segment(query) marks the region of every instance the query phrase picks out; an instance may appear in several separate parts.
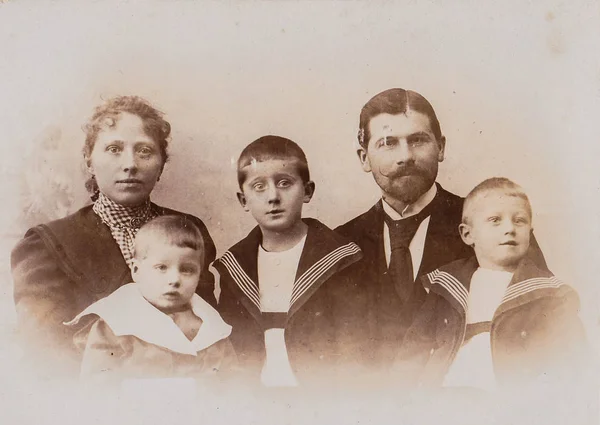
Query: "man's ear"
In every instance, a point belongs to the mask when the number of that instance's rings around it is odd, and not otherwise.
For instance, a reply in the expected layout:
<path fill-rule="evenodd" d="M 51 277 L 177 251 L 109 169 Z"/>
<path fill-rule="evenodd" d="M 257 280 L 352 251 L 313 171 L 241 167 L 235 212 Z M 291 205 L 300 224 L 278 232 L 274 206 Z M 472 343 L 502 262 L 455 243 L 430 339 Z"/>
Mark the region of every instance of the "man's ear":
<path fill-rule="evenodd" d="M 467 224 L 461 223 L 459 226 L 459 232 L 464 243 L 472 247 L 474 246 L 474 243 L 471 232 L 471 227 Z"/>
<path fill-rule="evenodd" d="M 438 162 L 442 162 L 444 160 L 445 156 L 445 150 L 446 140 L 445 136 L 443 136 L 440 138 L 441 139 L 437 141 L 439 150 L 438 155 Z"/>
<path fill-rule="evenodd" d="M 366 148 L 362 147 L 361 147 L 357 149 L 357 154 L 362 166 L 364 172 L 371 172 L 372 170 L 368 157 Z"/>
<path fill-rule="evenodd" d="M 313 196 L 316 188 L 315 184 L 313 181 L 309 181 L 304 184 L 305 193 L 304 196 L 304 203 L 309 203 Z"/>
<path fill-rule="evenodd" d="M 248 212 L 249 210 L 249 209 L 247 205 L 247 201 L 245 196 L 243 192 L 237 192 L 237 197 L 240 204 L 243 208 L 244 210 Z"/>

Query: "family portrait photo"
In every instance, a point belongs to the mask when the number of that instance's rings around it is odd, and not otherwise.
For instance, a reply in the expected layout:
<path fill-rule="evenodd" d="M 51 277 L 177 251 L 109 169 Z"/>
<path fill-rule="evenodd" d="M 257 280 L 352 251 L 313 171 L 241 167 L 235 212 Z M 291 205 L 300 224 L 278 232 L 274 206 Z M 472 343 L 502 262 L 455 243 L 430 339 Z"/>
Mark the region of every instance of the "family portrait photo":
<path fill-rule="evenodd" d="M 0 145 L 0 192 L 4 200 L 0 222 L 0 373 L 4 424 L 93 424 L 201 422 L 212 424 L 600 424 L 600 223 L 600 4 L 595 1 L 340 1 L 36 1 L 0 0 L 0 113 L 3 135 Z"/>

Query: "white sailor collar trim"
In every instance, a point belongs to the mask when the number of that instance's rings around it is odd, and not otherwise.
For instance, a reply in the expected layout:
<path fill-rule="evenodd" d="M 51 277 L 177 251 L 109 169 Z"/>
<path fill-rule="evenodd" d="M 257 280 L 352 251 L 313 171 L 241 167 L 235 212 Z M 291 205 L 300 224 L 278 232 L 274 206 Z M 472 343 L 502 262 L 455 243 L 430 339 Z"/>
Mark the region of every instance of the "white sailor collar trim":
<path fill-rule="evenodd" d="M 148 343 L 163 347 L 174 352 L 196 356 L 198 352 L 203 350 L 219 341 L 228 337 L 231 333 L 232 327 L 223 320 L 217 311 L 198 295 L 194 294 L 191 301 L 193 311 L 203 322 L 195 338 L 191 342 L 167 314 L 163 313 L 145 300 L 134 283 L 130 283 L 121 287 L 107 297 L 102 299 L 91 305 L 69 322 L 65 322 L 65 326 L 77 324 L 82 317 L 92 314 L 96 314 L 106 322 L 116 336 L 132 335 Z"/>

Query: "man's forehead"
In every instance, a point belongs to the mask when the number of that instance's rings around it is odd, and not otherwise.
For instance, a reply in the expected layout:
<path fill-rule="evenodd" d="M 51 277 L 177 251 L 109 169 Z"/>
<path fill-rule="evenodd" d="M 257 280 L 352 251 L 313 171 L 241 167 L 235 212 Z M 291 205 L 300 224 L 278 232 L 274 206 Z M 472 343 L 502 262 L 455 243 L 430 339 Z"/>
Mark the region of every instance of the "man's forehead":
<path fill-rule="evenodd" d="M 372 136 L 377 135 L 382 135 L 407 136 L 411 134 L 422 132 L 433 134 L 431 127 L 430 121 L 428 116 L 419 112 L 410 110 L 403 113 L 395 114 L 382 113 L 375 116 L 369 121 L 369 129 Z"/>

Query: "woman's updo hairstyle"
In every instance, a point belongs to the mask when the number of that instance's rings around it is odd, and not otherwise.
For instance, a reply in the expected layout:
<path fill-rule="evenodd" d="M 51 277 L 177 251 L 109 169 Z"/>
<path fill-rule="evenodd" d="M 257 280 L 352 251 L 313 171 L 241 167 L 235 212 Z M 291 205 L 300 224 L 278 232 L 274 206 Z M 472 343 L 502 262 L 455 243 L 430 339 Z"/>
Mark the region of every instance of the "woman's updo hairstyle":
<path fill-rule="evenodd" d="M 114 127 L 118 121 L 119 117 L 121 113 L 129 113 L 137 116 L 141 118 L 145 133 L 159 144 L 160 151 L 164 165 L 168 158 L 167 150 L 169 137 L 171 132 L 171 125 L 163 118 L 164 114 L 152 106 L 143 98 L 136 96 L 118 96 L 109 99 L 95 109 L 94 113 L 83 129 L 86 134 L 85 144 L 83 150 L 84 157 L 87 163 L 90 158 L 99 133 L 104 129 Z M 90 176 L 85 184 L 86 188 L 91 195 L 93 200 L 97 199 L 98 191 L 98 187 L 94 176 Z"/>

